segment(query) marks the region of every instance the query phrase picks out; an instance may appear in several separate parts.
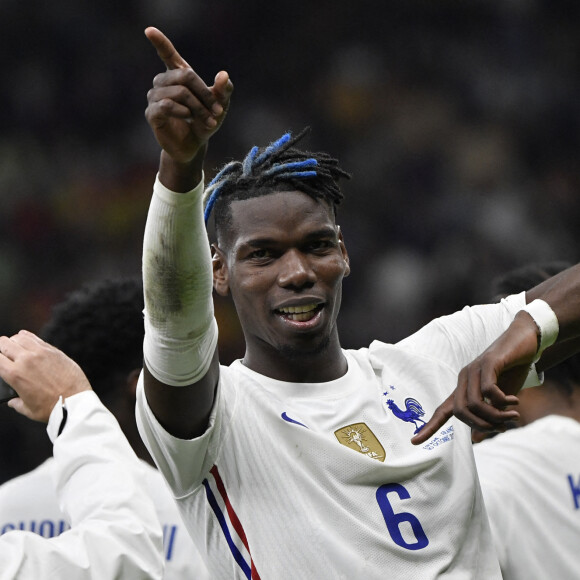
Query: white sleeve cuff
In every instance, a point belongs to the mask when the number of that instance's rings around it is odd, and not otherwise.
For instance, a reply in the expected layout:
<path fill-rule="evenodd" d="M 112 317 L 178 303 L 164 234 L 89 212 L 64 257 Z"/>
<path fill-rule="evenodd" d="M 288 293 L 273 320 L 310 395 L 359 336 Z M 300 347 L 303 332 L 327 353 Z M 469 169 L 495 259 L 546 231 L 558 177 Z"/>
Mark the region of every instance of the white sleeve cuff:
<path fill-rule="evenodd" d="M 178 193 L 169 189 L 162 184 L 159 178 L 159 174 L 156 175 L 153 190 L 153 194 L 161 199 L 166 203 L 173 206 L 189 205 L 196 202 L 203 194 L 204 188 L 204 176 L 202 172 L 202 178 L 195 188 L 186 193 Z"/>
<path fill-rule="evenodd" d="M 540 358 L 544 350 L 555 343 L 557 339 L 559 331 L 559 325 L 558 320 L 554 312 L 551 308 L 544 300 L 536 299 L 523 308 L 533 319 L 539 330 L 539 342 L 537 352 L 533 362 L 537 362 Z"/>
<path fill-rule="evenodd" d="M 59 399 L 53 408 L 51 412 L 47 426 L 47 432 L 50 439 L 53 445 L 59 434 L 61 425 L 64 419 L 64 415 L 65 401 L 61 395 Z"/>
<path fill-rule="evenodd" d="M 541 386 L 544 382 L 544 373 L 538 373 L 535 364 L 531 364 L 525 381 L 520 390 L 532 387 Z"/>

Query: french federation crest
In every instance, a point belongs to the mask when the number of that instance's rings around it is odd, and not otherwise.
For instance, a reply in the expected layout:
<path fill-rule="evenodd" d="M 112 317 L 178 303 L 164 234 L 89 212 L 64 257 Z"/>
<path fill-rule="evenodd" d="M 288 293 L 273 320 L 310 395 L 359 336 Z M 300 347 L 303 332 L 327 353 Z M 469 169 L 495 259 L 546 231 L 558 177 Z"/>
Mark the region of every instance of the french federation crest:
<path fill-rule="evenodd" d="M 373 459 L 384 462 L 385 458 L 385 451 L 378 439 L 365 423 L 358 423 L 339 428 L 334 433 L 340 443 L 348 447 Z"/>
<path fill-rule="evenodd" d="M 387 399 L 386 404 L 391 411 L 395 416 L 403 421 L 413 423 L 415 426 L 414 434 L 416 434 L 424 427 L 426 422 L 420 418 L 426 414 L 419 402 L 413 398 L 409 397 L 405 399 L 405 409 L 400 409 L 394 401 L 393 399 Z"/>

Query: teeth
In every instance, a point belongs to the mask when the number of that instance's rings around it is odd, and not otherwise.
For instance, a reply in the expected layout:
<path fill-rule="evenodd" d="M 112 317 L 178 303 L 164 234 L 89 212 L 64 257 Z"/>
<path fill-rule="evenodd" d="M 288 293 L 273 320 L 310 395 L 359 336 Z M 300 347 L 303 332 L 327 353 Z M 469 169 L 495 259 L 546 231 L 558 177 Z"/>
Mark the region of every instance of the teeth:
<path fill-rule="evenodd" d="M 317 304 L 308 304 L 310 305 L 297 306 L 293 306 L 279 309 L 279 311 L 285 314 L 300 314 L 309 312 L 317 308 Z"/>
<path fill-rule="evenodd" d="M 277 311 L 284 315 L 286 318 L 297 322 L 305 322 L 315 317 L 318 310 L 318 304 L 309 304 L 307 305 L 297 306 L 293 306 L 282 308 Z"/>
<path fill-rule="evenodd" d="M 305 322 L 313 318 L 315 315 L 313 311 L 309 311 L 311 312 L 299 313 L 291 314 L 287 315 L 288 318 L 294 321 L 301 322 Z"/>

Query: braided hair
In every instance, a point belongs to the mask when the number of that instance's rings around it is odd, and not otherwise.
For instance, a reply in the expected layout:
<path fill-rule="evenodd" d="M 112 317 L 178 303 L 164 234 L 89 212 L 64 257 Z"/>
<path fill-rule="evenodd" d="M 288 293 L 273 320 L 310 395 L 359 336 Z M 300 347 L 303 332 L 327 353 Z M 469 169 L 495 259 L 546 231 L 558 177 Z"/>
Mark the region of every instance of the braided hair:
<path fill-rule="evenodd" d="M 213 209 L 216 230 L 231 224 L 231 216 L 229 210 L 230 203 L 235 200 L 243 200 L 262 196 L 276 191 L 296 190 L 304 193 L 315 200 L 324 200 L 332 207 L 335 214 L 337 207 L 343 199 L 343 195 L 337 183 L 340 178 L 350 179 L 350 174 L 339 167 L 338 160 L 323 152 L 314 153 L 298 150 L 295 146 L 309 131 L 308 127 L 294 137 L 288 132 L 265 148 L 253 147 L 242 161 L 231 161 L 223 167 L 207 187 L 204 196 L 204 217 L 207 225 Z"/>

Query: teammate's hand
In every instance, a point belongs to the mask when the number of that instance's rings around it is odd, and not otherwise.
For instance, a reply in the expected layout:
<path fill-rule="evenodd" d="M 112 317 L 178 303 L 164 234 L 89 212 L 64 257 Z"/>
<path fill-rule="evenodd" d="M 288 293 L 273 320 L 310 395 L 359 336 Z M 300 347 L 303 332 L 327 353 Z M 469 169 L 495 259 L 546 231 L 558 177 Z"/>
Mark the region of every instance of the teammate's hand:
<path fill-rule="evenodd" d="M 11 337 L 4 336 L 0 337 L 0 375 L 20 396 L 9 401 L 8 405 L 20 413 L 31 419 L 44 422 L 48 421 L 51 411 L 61 395 L 65 398 L 74 394 L 91 389 L 88 380 L 79 366 L 61 351 L 43 341 L 31 332 L 23 330 Z"/>
<path fill-rule="evenodd" d="M 537 350 L 537 328 L 532 318 L 525 311 L 517 314 L 509 328 L 476 359 L 460 371 L 456 389 L 436 410 L 429 421 L 411 441 L 415 445 L 423 443 L 434 434 L 454 415 L 474 429 L 482 432 L 505 431 L 507 423 L 519 419 L 519 413 L 514 409 L 506 410 L 506 407 L 515 405 L 519 402 L 516 396 L 524 382 Z"/>
<path fill-rule="evenodd" d="M 220 72 L 216 75 L 213 87 L 208 87 L 176 50 L 170 40 L 157 28 L 149 27 L 145 31 L 146 36 L 156 49 L 159 56 L 166 66 L 167 71 L 156 76 L 153 82 L 153 87 L 147 94 L 148 104 L 145 115 L 161 147 L 177 163 L 189 163 L 221 125 L 226 115 L 233 89 L 233 85 L 225 71 Z"/>

